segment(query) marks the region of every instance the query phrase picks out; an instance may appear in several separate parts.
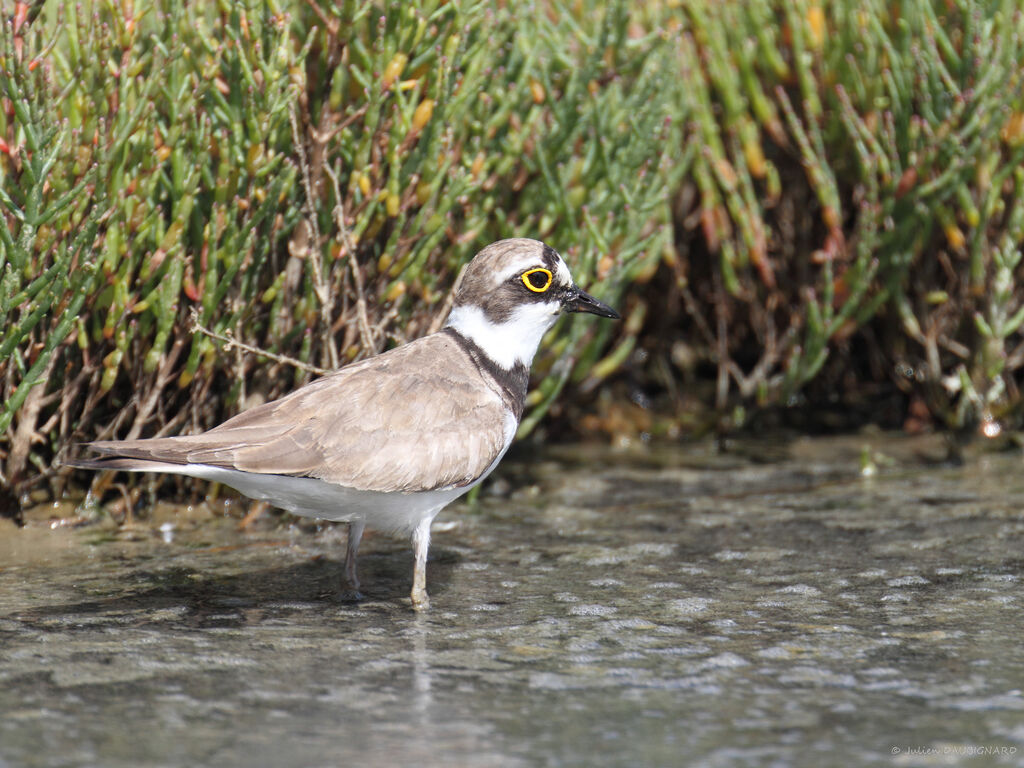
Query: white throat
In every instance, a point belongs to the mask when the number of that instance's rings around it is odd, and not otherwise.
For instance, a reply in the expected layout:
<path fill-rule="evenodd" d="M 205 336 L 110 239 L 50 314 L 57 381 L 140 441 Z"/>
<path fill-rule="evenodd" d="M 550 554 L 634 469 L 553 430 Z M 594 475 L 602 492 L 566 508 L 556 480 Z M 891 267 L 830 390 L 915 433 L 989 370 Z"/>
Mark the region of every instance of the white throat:
<path fill-rule="evenodd" d="M 502 368 L 509 370 L 519 362 L 529 368 L 542 338 L 555 322 L 559 311 L 558 305 L 550 303 L 528 303 L 515 309 L 508 320 L 502 323 L 492 323 L 479 306 L 461 305 L 453 308 L 446 324 L 463 336 L 477 344 L 488 357 Z"/>

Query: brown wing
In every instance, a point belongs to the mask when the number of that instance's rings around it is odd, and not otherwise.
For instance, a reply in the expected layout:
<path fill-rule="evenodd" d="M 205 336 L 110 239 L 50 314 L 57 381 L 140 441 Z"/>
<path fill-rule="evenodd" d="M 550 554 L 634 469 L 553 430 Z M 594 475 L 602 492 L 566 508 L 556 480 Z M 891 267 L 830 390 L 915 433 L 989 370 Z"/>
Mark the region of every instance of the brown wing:
<path fill-rule="evenodd" d="M 179 464 L 205 464 L 257 473 L 315 477 L 333 483 L 362 490 L 387 491 L 418 491 L 471 484 L 505 449 L 506 410 L 499 396 L 485 385 L 470 358 L 448 334 L 434 334 L 323 377 L 281 399 L 251 409 L 200 435 L 143 440 L 95 442 L 89 445 L 102 454 Z"/>

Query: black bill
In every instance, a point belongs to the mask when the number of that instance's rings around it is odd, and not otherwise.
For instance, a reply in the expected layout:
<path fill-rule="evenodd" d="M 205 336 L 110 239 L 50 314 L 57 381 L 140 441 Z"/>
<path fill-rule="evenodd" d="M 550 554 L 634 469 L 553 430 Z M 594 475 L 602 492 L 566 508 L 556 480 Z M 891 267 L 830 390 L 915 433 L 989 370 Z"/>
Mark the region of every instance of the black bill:
<path fill-rule="evenodd" d="M 619 313 L 611 307 L 583 291 L 574 285 L 568 292 L 563 300 L 563 308 L 569 312 L 585 312 L 612 319 L 621 319 Z"/>

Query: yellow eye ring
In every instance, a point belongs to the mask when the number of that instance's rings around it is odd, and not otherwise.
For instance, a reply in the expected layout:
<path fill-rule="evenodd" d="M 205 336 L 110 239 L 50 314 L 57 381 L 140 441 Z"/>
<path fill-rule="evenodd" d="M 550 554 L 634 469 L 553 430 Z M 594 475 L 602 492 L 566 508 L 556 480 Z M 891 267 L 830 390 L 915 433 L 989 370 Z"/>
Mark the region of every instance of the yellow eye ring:
<path fill-rule="evenodd" d="M 545 292 L 550 288 L 553 278 L 552 272 L 544 268 L 534 268 L 522 274 L 521 278 L 525 286 L 531 291 L 537 293 L 541 293 Z M 543 275 L 546 279 L 542 285 L 535 284 L 530 278 L 535 275 Z"/>

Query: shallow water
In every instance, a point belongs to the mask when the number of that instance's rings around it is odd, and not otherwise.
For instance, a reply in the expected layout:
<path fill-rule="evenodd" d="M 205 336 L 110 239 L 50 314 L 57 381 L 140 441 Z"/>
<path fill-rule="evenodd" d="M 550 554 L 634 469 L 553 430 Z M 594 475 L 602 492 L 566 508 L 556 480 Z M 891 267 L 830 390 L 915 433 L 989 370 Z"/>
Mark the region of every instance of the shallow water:
<path fill-rule="evenodd" d="M 350 764 L 492 765 L 1024 765 L 1024 615 L 1021 610 L 1024 537 L 1024 460 L 1019 452 L 975 456 L 959 467 L 936 462 L 940 444 L 876 438 L 880 472 L 865 477 L 858 462 L 864 438 L 740 446 L 725 455 L 703 446 L 631 454 L 576 448 L 507 462 L 474 509 L 457 503 L 438 518 L 428 572 L 432 609 L 420 616 L 408 608 L 412 558 L 404 541 L 368 536 L 359 562 L 367 600 L 356 605 L 338 599 L 344 528 L 283 525 L 274 515 L 241 532 L 235 518 L 162 507 L 126 531 L 108 524 L 50 530 L 45 511 L 35 510 L 26 529 L 0 522 L 0 766 L 320 766 Z"/>

